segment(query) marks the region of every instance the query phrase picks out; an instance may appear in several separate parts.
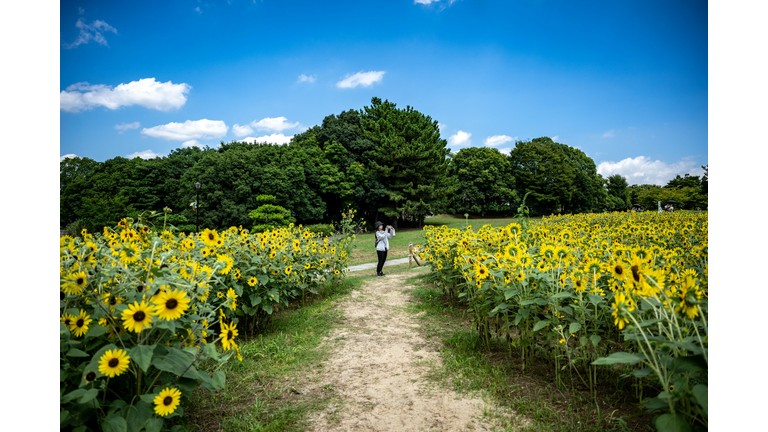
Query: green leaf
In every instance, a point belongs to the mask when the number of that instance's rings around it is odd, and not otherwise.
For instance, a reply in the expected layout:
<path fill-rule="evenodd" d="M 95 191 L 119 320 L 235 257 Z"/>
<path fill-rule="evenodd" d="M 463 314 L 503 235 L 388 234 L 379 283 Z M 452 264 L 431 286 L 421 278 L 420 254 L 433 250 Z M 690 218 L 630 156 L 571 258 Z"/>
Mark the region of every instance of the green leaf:
<path fill-rule="evenodd" d="M 87 338 L 91 338 L 98 337 L 103 335 L 107 332 L 107 328 L 103 326 L 99 325 L 90 326 L 84 338 L 87 339 Z"/>
<path fill-rule="evenodd" d="M 71 357 L 87 357 L 90 355 L 85 352 L 81 350 L 74 348 L 69 348 L 71 349 L 67 352 L 66 356 Z"/>
<path fill-rule="evenodd" d="M 158 396 L 159 393 L 155 393 L 151 394 L 145 394 L 140 396 L 140 399 L 144 402 L 152 404 L 154 403 L 154 399 Z"/>
<path fill-rule="evenodd" d="M 600 304 L 603 300 L 603 297 L 599 295 L 588 294 L 589 302 L 596 306 Z"/>
<path fill-rule="evenodd" d="M 519 291 L 518 289 L 508 289 L 504 291 L 505 299 L 506 300 L 507 300 L 515 295 L 517 295 Z"/>
<path fill-rule="evenodd" d="M 82 396 L 86 393 L 87 389 L 76 389 L 61 398 L 60 403 L 63 404 L 68 402 L 76 398 L 78 398 Z"/>
<path fill-rule="evenodd" d="M 708 369 L 708 366 L 706 361 L 702 355 L 691 356 L 677 357 L 672 359 L 668 368 L 675 372 L 681 373 L 682 372 L 695 372 Z"/>
<path fill-rule="evenodd" d="M 124 418 L 116 414 L 105 418 L 101 423 L 102 428 L 104 432 L 127 432 L 127 423 Z"/>
<path fill-rule="evenodd" d="M 639 323 L 639 326 L 642 328 L 648 327 L 649 326 L 655 324 L 660 321 L 659 319 L 655 318 L 651 319 L 645 320 Z"/>
<path fill-rule="evenodd" d="M 134 406 L 127 407 L 126 419 L 127 423 L 127 428 L 129 432 L 140 432 L 149 418 L 151 417 L 154 411 L 152 405 L 142 401 L 140 401 Z"/>
<path fill-rule="evenodd" d="M 630 372 L 630 375 L 634 376 L 638 378 L 642 378 L 648 375 L 652 372 L 652 368 L 644 368 Z"/>
<path fill-rule="evenodd" d="M 164 363 L 171 366 L 172 368 L 171 372 L 179 376 L 183 375 L 185 377 L 193 379 L 198 379 L 199 377 L 196 370 L 192 365 L 195 360 L 194 356 L 188 353 L 173 347 L 168 347 L 168 354 L 163 359 Z"/>
<path fill-rule="evenodd" d="M 226 379 L 225 375 L 223 371 L 218 371 L 214 373 L 213 378 L 214 381 L 219 388 L 224 388 L 226 383 Z"/>
<path fill-rule="evenodd" d="M 262 305 L 262 309 L 270 315 L 272 314 L 273 310 L 273 308 L 271 304 L 266 303 Z"/>
<path fill-rule="evenodd" d="M 520 306 L 524 306 L 536 303 L 534 299 L 530 299 L 528 300 L 524 300 L 520 302 Z"/>
<path fill-rule="evenodd" d="M 658 432 L 690 432 L 691 428 L 682 415 L 678 413 L 675 414 L 667 413 L 656 418 L 655 425 Z"/>
<path fill-rule="evenodd" d="M 607 365 L 619 363 L 624 364 L 635 364 L 643 360 L 635 354 L 620 352 L 611 354 L 607 357 L 599 358 L 590 364 L 597 365 Z"/>
<path fill-rule="evenodd" d="M 692 352 L 694 354 L 702 354 L 703 352 L 702 348 L 701 348 L 693 343 L 689 342 L 670 341 L 668 342 L 677 347 L 685 349 Z"/>
<path fill-rule="evenodd" d="M 204 353 L 215 360 L 217 360 L 220 358 L 220 354 L 217 350 L 215 345 L 211 343 L 204 345 Z"/>
<path fill-rule="evenodd" d="M 599 343 L 601 340 L 601 336 L 597 335 L 591 335 L 589 338 L 594 347 L 597 347 Z"/>
<path fill-rule="evenodd" d="M 555 299 L 572 298 L 573 296 L 572 294 L 566 291 L 564 291 L 550 296 L 551 299 Z"/>
<path fill-rule="evenodd" d="M 140 368 L 146 373 L 151 364 L 151 362 L 155 345 L 138 345 L 133 347 L 130 351 L 130 358 L 139 365 Z"/>
<path fill-rule="evenodd" d="M 155 417 L 148 419 L 144 426 L 146 432 L 160 432 L 164 424 L 163 419 L 158 417 Z"/>
<path fill-rule="evenodd" d="M 541 320 L 534 325 L 533 332 L 538 331 L 550 324 L 549 320 Z"/>
<path fill-rule="evenodd" d="M 63 428 L 66 424 L 70 418 L 69 413 L 67 410 L 64 410 L 60 411 L 60 428 Z"/>
<path fill-rule="evenodd" d="M 84 404 L 89 402 L 95 398 L 98 394 L 100 392 L 96 389 L 90 389 L 85 392 L 85 393 L 78 401 L 78 403 L 82 403 Z"/>
<path fill-rule="evenodd" d="M 582 326 L 581 325 L 581 324 L 577 322 L 574 322 L 570 324 L 569 329 L 569 333 L 574 334 L 580 330 Z"/>
<path fill-rule="evenodd" d="M 705 415 L 708 415 L 708 387 L 703 384 L 698 384 L 693 387 L 692 391 L 694 396 L 696 400 L 702 408 Z"/>

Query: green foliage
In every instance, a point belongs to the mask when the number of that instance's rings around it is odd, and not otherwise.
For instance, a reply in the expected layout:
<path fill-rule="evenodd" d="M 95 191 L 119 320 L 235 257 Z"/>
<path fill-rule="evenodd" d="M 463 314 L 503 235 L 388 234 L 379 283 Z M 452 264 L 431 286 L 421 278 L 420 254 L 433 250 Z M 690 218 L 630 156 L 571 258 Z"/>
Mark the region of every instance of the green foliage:
<path fill-rule="evenodd" d="M 408 106 L 404 109 L 397 109 L 394 103 L 373 97 L 370 107 L 364 107 L 361 122 L 365 137 L 376 145 L 369 166 L 383 187 L 383 198 L 381 204 L 377 209 L 389 217 L 402 220 L 410 220 L 422 226 L 425 215 L 437 212 L 445 206 L 445 189 L 449 150 L 445 147 L 448 142 L 440 137 L 438 122 Z"/>
<path fill-rule="evenodd" d="M 576 170 L 561 145 L 554 142 L 549 137 L 542 137 L 526 142 L 518 141 L 514 149 L 510 151 L 509 158 L 518 193 L 530 193 L 528 206 L 533 215 L 540 215 L 549 214 L 561 211 L 571 200 L 576 188 L 574 184 L 576 176 Z"/>
<path fill-rule="evenodd" d="M 334 229 L 332 225 L 328 224 L 315 224 L 307 226 L 306 225 L 306 229 L 313 233 L 317 234 L 321 236 L 326 237 L 330 236 L 334 234 Z"/>
<path fill-rule="evenodd" d="M 626 179 L 619 174 L 615 174 L 608 177 L 606 181 L 606 186 L 609 200 L 607 204 L 608 210 L 623 210 L 628 208 L 632 205 L 630 192 L 628 188 L 628 183 Z"/>
<path fill-rule="evenodd" d="M 455 178 L 457 182 L 451 201 L 451 208 L 456 212 L 464 212 L 482 215 L 493 214 L 508 215 L 512 213 L 514 204 L 517 200 L 517 194 L 514 188 L 514 179 L 511 174 L 511 166 L 509 160 L 496 149 L 485 147 L 470 147 L 461 150 L 451 157 L 448 172 L 449 176 Z"/>
<path fill-rule="evenodd" d="M 271 204 L 270 203 L 275 202 L 275 197 L 271 195 L 259 195 L 256 201 L 264 204 L 247 214 L 253 220 L 255 224 L 252 229 L 252 232 L 261 232 L 282 227 L 286 227 L 293 223 L 297 220 L 291 216 L 291 212 L 283 207 Z"/>

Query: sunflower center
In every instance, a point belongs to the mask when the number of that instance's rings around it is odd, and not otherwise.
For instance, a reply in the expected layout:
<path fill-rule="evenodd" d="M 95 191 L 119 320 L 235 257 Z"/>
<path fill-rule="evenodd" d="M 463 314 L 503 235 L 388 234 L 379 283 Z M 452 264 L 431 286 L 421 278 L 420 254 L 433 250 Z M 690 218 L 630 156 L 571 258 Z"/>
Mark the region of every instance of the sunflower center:
<path fill-rule="evenodd" d="M 615 274 L 622 275 L 623 273 L 623 267 L 619 265 L 616 265 L 614 269 L 614 271 L 617 273 Z"/>
<path fill-rule="evenodd" d="M 117 301 L 116 297 L 111 297 L 109 303 L 112 306 L 116 305 Z"/>
<path fill-rule="evenodd" d="M 639 282 L 640 280 L 640 276 L 639 267 L 636 265 L 632 265 L 631 268 L 632 274 L 635 281 L 635 282 Z"/>
<path fill-rule="evenodd" d="M 72 321 L 68 318 L 64 320 L 64 324 L 67 326 L 69 326 L 71 322 Z"/>
<path fill-rule="evenodd" d="M 146 317 L 145 313 L 142 311 L 140 310 L 136 312 L 133 317 L 134 321 L 139 322 L 143 321 Z"/>
<path fill-rule="evenodd" d="M 166 303 L 166 308 L 169 309 L 175 309 L 178 305 L 178 301 L 175 299 L 169 299 Z"/>
<path fill-rule="evenodd" d="M 116 358 L 112 358 L 108 363 L 108 366 L 112 368 L 114 368 L 118 366 L 119 362 L 120 361 Z"/>
<path fill-rule="evenodd" d="M 137 288 L 137 292 L 142 292 L 144 290 L 144 286 L 143 285 L 139 285 Z"/>
<path fill-rule="evenodd" d="M 94 380 L 96 376 L 95 372 L 91 371 L 90 372 L 89 371 L 85 377 L 86 381 L 92 381 Z"/>
<path fill-rule="evenodd" d="M 166 406 L 168 406 L 172 404 L 173 400 L 174 399 L 170 396 L 166 396 L 163 400 L 163 404 Z"/>
<path fill-rule="evenodd" d="M 78 327 L 83 327 L 84 325 L 84 319 L 81 318 L 77 320 L 76 325 Z"/>
<path fill-rule="evenodd" d="M 214 240 L 214 238 L 213 234 L 210 234 L 209 232 L 208 236 L 209 240 Z"/>
<path fill-rule="evenodd" d="M 79 285 L 83 285 L 85 281 L 85 279 L 81 277 L 79 277 L 78 279 L 77 277 L 76 283 Z"/>
<path fill-rule="evenodd" d="M 231 340 L 232 338 L 233 340 L 233 333 L 230 329 L 227 334 L 227 339 Z"/>
<path fill-rule="evenodd" d="M 60 291 L 60 300 L 64 300 L 66 295 L 63 291 Z"/>

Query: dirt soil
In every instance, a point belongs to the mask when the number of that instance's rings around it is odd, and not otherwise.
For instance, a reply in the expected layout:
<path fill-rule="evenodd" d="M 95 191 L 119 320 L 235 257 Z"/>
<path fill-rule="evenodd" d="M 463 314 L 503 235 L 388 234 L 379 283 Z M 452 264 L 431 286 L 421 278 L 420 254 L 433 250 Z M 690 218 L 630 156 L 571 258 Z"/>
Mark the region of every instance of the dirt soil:
<path fill-rule="evenodd" d="M 497 430 L 493 423 L 493 417 L 483 417 L 484 411 L 500 412 L 479 398 L 462 396 L 448 389 L 441 388 L 421 377 L 431 368 L 440 366 L 438 347 L 428 345 L 418 332 L 418 321 L 403 309 L 410 297 L 402 291 L 409 287 L 404 280 L 413 273 L 386 275 L 365 283 L 360 291 L 353 291 L 351 297 L 339 305 L 345 316 L 345 322 L 331 334 L 325 343 L 332 344 L 333 349 L 323 374 L 306 391 L 334 390 L 342 401 L 313 416 L 310 430 L 319 431 L 440 431 Z M 507 412 L 502 414 L 507 420 L 515 414 Z M 525 424 L 525 420 L 520 419 L 519 424 Z"/>

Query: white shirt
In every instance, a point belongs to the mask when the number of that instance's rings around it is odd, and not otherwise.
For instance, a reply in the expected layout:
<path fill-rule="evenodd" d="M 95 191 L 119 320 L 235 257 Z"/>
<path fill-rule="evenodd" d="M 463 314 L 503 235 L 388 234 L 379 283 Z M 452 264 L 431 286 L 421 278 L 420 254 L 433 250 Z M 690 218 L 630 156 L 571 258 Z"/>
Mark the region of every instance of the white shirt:
<path fill-rule="evenodd" d="M 395 231 L 393 227 L 392 229 L 381 231 L 376 231 L 375 233 L 378 240 L 376 247 L 376 251 L 389 251 L 389 244 L 388 239 L 395 236 Z"/>

